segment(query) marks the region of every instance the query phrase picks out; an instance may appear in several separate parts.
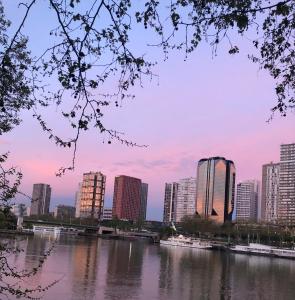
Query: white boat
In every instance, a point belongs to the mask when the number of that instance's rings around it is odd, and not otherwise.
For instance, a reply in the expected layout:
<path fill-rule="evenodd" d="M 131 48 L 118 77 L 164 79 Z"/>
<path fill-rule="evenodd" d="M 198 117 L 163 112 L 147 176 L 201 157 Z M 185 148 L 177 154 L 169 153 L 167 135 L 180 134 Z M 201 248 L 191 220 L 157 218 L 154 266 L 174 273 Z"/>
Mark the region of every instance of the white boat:
<path fill-rule="evenodd" d="M 55 236 L 60 235 L 61 231 L 61 227 L 48 226 L 34 225 L 33 226 L 33 232 L 39 234 L 37 233 L 44 234 L 53 234 Z"/>
<path fill-rule="evenodd" d="M 193 239 L 182 236 L 184 235 L 180 235 L 178 236 L 173 236 L 169 238 L 166 240 L 160 240 L 160 244 L 162 245 L 175 246 L 193 248 L 198 248 L 205 249 L 212 248 L 212 246 L 209 242 L 200 240 L 201 239 Z"/>
<path fill-rule="evenodd" d="M 241 253 L 247 254 L 262 255 L 275 257 L 290 258 L 294 258 L 295 260 L 295 249 L 278 248 L 271 246 L 261 244 L 257 243 L 251 243 L 248 245 L 237 245 L 233 247 L 230 248 L 231 251 Z"/>
<path fill-rule="evenodd" d="M 275 255 L 275 256 L 285 258 L 291 258 L 295 259 L 295 250 L 291 249 L 277 248 L 273 250 Z"/>

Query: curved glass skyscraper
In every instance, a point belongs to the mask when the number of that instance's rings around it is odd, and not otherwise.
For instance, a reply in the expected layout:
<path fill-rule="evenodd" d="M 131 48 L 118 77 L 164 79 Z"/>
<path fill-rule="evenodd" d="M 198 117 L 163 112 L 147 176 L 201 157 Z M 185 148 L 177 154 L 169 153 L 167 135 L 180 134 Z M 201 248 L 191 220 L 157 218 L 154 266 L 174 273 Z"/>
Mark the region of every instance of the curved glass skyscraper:
<path fill-rule="evenodd" d="M 202 159 L 198 162 L 197 177 L 197 190 L 196 209 L 198 214 L 205 218 L 208 218 L 220 223 L 227 221 L 231 221 L 234 208 L 235 184 L 235 179 L 236 175 L 234 163 L 233 162 L 222 157 L 212 157 L 210 158 Z"/>

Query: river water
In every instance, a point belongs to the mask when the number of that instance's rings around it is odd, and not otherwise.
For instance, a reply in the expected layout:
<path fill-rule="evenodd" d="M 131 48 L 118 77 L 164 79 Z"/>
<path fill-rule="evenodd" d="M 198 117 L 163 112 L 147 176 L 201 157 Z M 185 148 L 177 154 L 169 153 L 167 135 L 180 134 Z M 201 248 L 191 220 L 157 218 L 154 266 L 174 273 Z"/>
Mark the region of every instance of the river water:
<path fill-rule="evenodd" d="M 56 300 L 63 299 L 107 299 L 111 300 L 148 299 L 175 300 L 198 299 L 250 299 L 278 299 L 282 300 L 295 299 L 295 261 L 284 259 L 253 256 L 206 250 L 179 248 L 150 244 L 143 241 L 125 241 L 107 240 L 69 236 L 61 236 L 56 242 L 53 252 L 43 266 L 41 271 L 32 279 L 30 279 L 30 284 L 38 284 L 45 285 L 55 280 L 60 280 L 44 294 L 44 299 Z M 33 236 L 20 243 L 25 252 L 14 257 L 13 262 L 17 265 L 28 269 L 36 266 L 41 254 L 53 243 L 51 238 Z"/>

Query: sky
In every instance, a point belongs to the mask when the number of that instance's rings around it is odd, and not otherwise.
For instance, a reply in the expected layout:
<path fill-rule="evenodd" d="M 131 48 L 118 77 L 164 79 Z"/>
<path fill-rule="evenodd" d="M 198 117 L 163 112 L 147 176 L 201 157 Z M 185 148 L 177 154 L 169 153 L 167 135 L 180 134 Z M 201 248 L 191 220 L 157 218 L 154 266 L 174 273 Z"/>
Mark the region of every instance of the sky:
<path fill-rule="evenodd" d="M 36 120 L 27 112 L 23 112 L 23 123 L 8 134 L 0 137 L 0 152 L 10 151 L 10 161 L 23 171 L 22 191 L 32 194 L 32 184 L 41 182 L 50 184 L 52 188 L 51 210 L 58 204 L 74 205 L 75 192 L 84 172 L 93 171 L 100 171 L 107 176 L 105 206 L 112 207 L 114 176 L 123 174 L 136 177 L 149 184 L 147 219 L 162 220 L 165 182 L 177 181 L 182 178 L 196 176 L 196 167 L 199 159 L 212 156 L 221 156 L 234 161 L 237 173 L 237 181 L 249 179 L 261 179 L 262 164 L 279 160 L 279 144 L 295 142 L 295 116 L 291 111 L 287 117 L 281 117 L 278 113 L 271 122 L 267 122 L 271 114 L 270 110 L 275 104 L 274 84 L 270 76 L 248 60 L 247 55 L 251 53 L 250 43 L 247 38 L 237 39 L 241 47 L 240 53 L 234 56 L 228 55 L 226 47 L 221 46 L 216 57 L 213 57 L 209 46 L 203 43 L 185 62 L 183 53 L 171 52 L 168 61 L 163 61 L 163 55 L 159 49 L 150 49 L 149 56 L 159 62 L 154 71 L 160 76 L 151 82 L 146 80 L 143 87 L 134 88 L 136 99 L 125 101 L 122 107 L 109 109 L 104 119 L 106 126 L 125 132 L 125 137 L 140 144 L 147 144 L 147 148 L 127 147 L 115 142 L 109 145 L 92 130 L 85 133 L 80 139 L 75 170 L 57 178 L 54 173 L 61 167 L 69 165 L 72 157 L 71 151 L 56 147 L 42 131 Z M 46 35 L 40 35 L 40 28 L 36 24 L 50 25 L 50 18 L 46 11 L 37 9 L 33 13 L 33 17 L 26 27 L 32 34 L 31 47 L 38 52 L 46 39 Z M 47 119 L 52 122 L 59 133 L 69 136 L 71 132 L 66 130 L 57 116 L 57 109 L 53 108 L 47 112 Z M 15 22 L 19 22 L 20 9 L 13 7 L 10 1 L 4 1 L 8 16 Z M 146 38 L 140 31 L 135 31 L 134 39 L 139 45 L 147 43 Z M 29 200 L 21 199 L 22 202 L 29 204 Z"/>

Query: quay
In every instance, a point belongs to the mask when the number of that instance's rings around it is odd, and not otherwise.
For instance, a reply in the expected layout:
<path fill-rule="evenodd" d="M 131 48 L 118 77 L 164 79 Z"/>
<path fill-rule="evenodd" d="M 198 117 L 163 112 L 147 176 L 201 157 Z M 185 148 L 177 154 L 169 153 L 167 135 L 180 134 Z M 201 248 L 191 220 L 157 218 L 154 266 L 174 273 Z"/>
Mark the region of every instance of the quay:
<path fill-rule="evenodd" d="M 25 230 L 21 231 L 21 230 L 0 229 L 0 235 L 13 235 L 30 236 L 35 234 L 31 231 Z"/>

